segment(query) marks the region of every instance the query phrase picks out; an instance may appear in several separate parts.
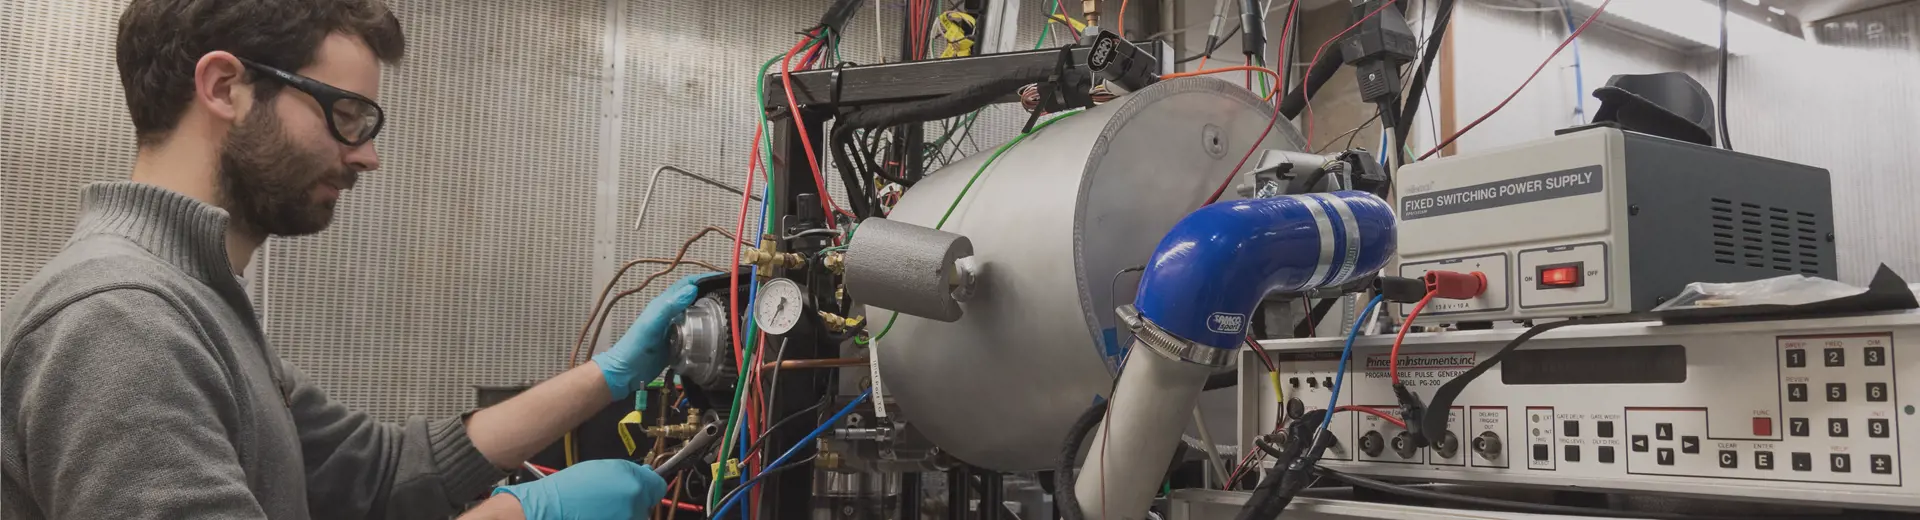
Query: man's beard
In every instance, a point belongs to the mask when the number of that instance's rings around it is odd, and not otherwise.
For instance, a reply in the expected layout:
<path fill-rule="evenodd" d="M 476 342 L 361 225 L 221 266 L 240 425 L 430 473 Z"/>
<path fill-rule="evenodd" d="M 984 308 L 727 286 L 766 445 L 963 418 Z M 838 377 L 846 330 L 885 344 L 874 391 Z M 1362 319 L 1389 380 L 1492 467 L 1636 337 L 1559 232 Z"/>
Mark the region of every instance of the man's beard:
<path fill-rule="evenodd" d="M 343 168 L 339 171 L 328 171 L 329 158 L 300 146 L 286 132 L 274 112 L 272 103 L 262 102 L 239 124 L 230 131 L 220 151 L 217 172 L 225 206 L 234 220 L 232 224 L 252 231 L 278 236 L 308 235 L 324 230 L 331 222 L 334 211 L 334 201 L 320 202 L 314 200 L 315 187 L 330 178 L 343 178 L 345 186 L 351 186 L 356 172 Z"/>

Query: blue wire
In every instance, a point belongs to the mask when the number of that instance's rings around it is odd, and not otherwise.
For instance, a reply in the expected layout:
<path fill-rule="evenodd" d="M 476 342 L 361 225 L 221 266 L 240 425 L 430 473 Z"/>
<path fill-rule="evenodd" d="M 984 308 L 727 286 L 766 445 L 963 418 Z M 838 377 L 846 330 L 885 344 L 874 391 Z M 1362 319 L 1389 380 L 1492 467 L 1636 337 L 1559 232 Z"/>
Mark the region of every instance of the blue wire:
<path fill-rule="evenodd" d="M 1338 400 L 1351 354 L 1353 350 L 1353 345 L 1362 326 L 1369 318 L 1371 314 L 1383 300 L 1384 295 L 1376 295 L 1363 309 L 1359 317 L 1355 321 L 1346 340 L 1331 390 L 1332 396 L 1327 407 L 1320 430 L 1326 430 L 1330 425 Z"/>
<path fill-rule="evenodd" d="M 1576 38 L 1572 45 L 1576 86 L 1575 93 L 1575 113 L 1579 123 L 1583 125 L 1586 121 L 1586 113 L 1584 109 L 1585 90 L 1582 66 L 1580 42 Z M 1577 27 L 1570 8 L 1565 0 L 1560 0 L 1561 12 L 1566 23 L 1569 31 L 1576 31 Z"/>
<path fill-rule="evenodd" d="M 755 485 L 772 470 L 779 467 L 795 454 L 803 447 L 807 446 L 815 439 L 842 419 L 871 396 L 873 389 L 869 388 L 839 411 L 801 439 L 793 446 L 765 467 L 760 474 L 747 481 L 718 511 L 712 518 L 723 518 L 741 498 L 748 495 L 751 488 Z"/>

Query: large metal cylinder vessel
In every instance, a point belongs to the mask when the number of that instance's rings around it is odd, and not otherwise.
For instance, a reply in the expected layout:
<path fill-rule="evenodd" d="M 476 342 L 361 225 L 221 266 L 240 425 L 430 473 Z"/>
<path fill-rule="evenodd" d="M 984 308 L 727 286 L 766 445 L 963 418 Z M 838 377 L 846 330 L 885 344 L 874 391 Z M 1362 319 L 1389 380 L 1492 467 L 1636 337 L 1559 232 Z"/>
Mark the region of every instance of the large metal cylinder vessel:
<path fill-rule="evenodd" d="M 983 271 L 959 319 L 951 323 L 900 314 L 877 350 L 886 396 L 898 403 L 902 420 L 959 460 L 1001 472 L 1051 469 L 1070 424 L 1098 396 L 1105 397 L 1114 385 L 1109 366 L 1131 338 L 1123 326 L 1116 331 L 1115 307 L 1133 301 L 1134 273 L 1114 279 L 1122 269 L 1144 265 L 1164 234 L 1183 216 L 1200 206 L 1266 129 L 1274 109 L 1242 87 L 1216 79 L 1194 78 L 1163 82 L 1047 126 L 1003 154 L 981 174 L 941 229 L 968 237 Z M 932 228 L 992 153 L 981 153 L 937 171 L 910 189 L 888 218 Z M 1296 131 L 1283 121 L 1260 144 L 1260 148 L 1299 151 L 1304 144 Z M 891 311 L 871 308 L 869 316 L 878 325 L 888 321 Z"/>

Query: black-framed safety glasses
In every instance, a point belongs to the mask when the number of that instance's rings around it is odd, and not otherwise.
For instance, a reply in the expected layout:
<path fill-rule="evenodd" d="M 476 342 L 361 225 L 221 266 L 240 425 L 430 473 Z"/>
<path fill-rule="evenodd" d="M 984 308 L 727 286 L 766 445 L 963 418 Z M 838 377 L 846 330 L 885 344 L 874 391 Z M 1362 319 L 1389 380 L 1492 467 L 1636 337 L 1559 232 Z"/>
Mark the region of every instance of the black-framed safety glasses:
<path fill-rule="evenodd" d="M 384 122 L 384 112 L 378 104 L 364 96 L 299 75 L 243 58 L 238 58 L 246 67 L 260 72 L 307 94 L 316 100 L 326 113 L 329 130 L 337 141 L 350 146 L 357 146 L 372 140 L 382 129 Z"/>

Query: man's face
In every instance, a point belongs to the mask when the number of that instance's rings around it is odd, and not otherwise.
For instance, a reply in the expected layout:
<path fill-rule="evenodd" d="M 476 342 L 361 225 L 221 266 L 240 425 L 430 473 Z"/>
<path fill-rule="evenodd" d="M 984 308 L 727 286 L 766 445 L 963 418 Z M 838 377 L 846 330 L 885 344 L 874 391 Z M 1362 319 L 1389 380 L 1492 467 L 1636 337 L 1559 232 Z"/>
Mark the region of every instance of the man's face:
<path fill-rule="evenodd" d="M 335 139 L 328 128 L 327 114 L 312 96 L 284 84 L 270 101 L 253 104 L 250 111 L 230 129 L 219 153 L 218 174 L 225 205 L 238 224 L 271 235 L 288 236 L 312 234 L 324 230 L 332 221 L 335 204 L 345 191 L 353 187 L 360 172 L 378 169 L 379 160 L 371 142 L 351 147 Z M 319 48 L 313 65 L 292 72 L 378 101 L 379 64 L 375 56 L 359 38 L 338 34 L 330 35 Z"/>

